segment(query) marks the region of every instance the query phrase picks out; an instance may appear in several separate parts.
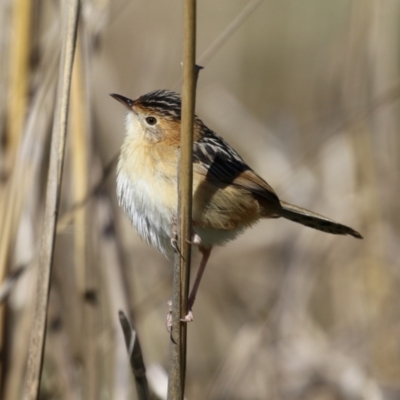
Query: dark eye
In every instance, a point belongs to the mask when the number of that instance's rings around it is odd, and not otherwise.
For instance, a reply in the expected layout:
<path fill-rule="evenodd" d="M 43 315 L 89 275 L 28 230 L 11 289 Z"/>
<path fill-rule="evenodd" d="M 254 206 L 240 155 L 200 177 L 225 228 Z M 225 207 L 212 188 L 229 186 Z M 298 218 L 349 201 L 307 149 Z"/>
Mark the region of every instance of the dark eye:
<path fill-rule="evenodd" d="M 149 116 L 150 117 L 146 117 L 145 119 L 148 125 L 156 125 L 157 123 L 157 119 L 155 117 Z"/>

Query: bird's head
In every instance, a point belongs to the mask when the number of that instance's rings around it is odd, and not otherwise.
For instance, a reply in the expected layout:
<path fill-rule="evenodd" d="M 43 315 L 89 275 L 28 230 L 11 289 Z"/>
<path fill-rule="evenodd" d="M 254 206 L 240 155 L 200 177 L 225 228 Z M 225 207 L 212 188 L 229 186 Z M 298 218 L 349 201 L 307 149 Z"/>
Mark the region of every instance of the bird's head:
<path fill-rule="evenodd" d="M 166 90 L 157 90 L 141 96 L 135 100 L 130 99 L 118 94 L 111 94 L 112 97 L 128 108 L 128 113 L 126 119 L 126 134 L 135 137 L 146 140 L 153 143 L 161 142 L 170 139 L 178 139 L 180 134 L 181 112 L 181 98 L 177 93 Z"/>

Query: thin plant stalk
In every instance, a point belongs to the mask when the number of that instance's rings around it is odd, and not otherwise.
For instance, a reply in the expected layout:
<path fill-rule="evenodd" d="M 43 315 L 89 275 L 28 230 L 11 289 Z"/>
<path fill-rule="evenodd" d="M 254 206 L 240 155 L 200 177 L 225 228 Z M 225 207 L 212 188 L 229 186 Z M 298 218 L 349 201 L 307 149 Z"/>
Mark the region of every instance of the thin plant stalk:
<path fill-rule="evenodd" d="M 254 11 L 262 2 L 264 0 L 251 0 L 246 6 L 240 13 L 229 25 L 221 34 L 207 49 L 198 60 L 196 64 L 203 66 L 210 61 L 211 58 L 215 56 L 220 49 L 232 36 L 236 31 L 243 23 Z"/>
<path fill-rule="evenodd" d="M 78 290 L 82 313 L 79 315 L 84 332 L 85 344 L 81 348 L 84 366 L 84 384 L 83 391 L 85 400 L 94 400 L 98 398 L 99 388 L 97 369 L 98 362 L 96 348 L 96 343 L 93 339 L 96 335 L 96 320 L 99 306 L 86 294 L 93 292 L 94 283 L 93 282 L 96 272 L 92 270 L 94 264 L 90 258 L 91 241 L 89 240 L 89 228 L 88 224 L 90 209 L 82 207 L 74 215 L 74 247 L 76 286 Z M 77 41 L 71 91 L 71 150 L 73 178 L 73 189 L 74 203 L 80 203 L 87 195 L 89 178 L 90 150 L 88 145 L 90 133 L 89 124 L 89 102 L 85 101 L 87 97 L 86 92 L 83 53 L 83 46 L 86 42 L 80 38 L 84 35 L 84 29 L 81 29 Z"/>
<path fill-rule="evenodd" d="M 52 118 L 54 107 L 54 95 L 56 91 L 60 54 L 57 50 L 59 46 L 57 38 L 53 35 L 48 49 L 43 56 L 42 65 L 46 65 L 46 69 L 42 75 L 41 84 L 32 96 L 22 139 L 16 156 L 15 163 L 8 186 L 14 187 L 14 194 L 11 201 L 21 203 L 21 207 L 13 206 L 17 213 L 15 218 L 19 225 L 16 230 L 27 229 L 26 223 L 31 225 L 31 230 L 35 230 L 32 226 L 37 226 L 41 213 L 41 208 L 39 204 L 40 190 L 38 185 L 40 172 L 40 167 L 43 163 L 43 158 L 45 151 L 49 128 Z M 28 348 L 27 340 L 32 322 L 33 304 L 33 292 L 29 289 L 26 293 L 25 306 L 11 318 L 17 318 L 17 324 L 20 328 L 8 345 L 6 353 L 7 364 L 6 364 L 3 396 L 7 399 L 14 400 L 21 398 Z M 34 255 L 36 251 L 36 235 L 28 241 L 22 239 L 16 231 L 15 248 L 21 245 L 24 250 L 22 257 L 14 260 L 15 265 L 25 265 L 28 269 L 37 267 L 37 259 Z M 16 273 L 16 269 L 11 269 L 11 273 Z M 14 183 L 18 182 L 18 190 Z M 10 310 L 14 309 L 10 305 Z"/>
<path fill-rule="evenodd" d="M 10 167 L 15 157 L 21 139 L 26 113 L 29 76 L 29 63 L 30 45 L 31 39 L 30 35 L 32 14 L 31 11 L 33 2 L 30 0 L 14 0 L 13 9 L 13 36 L 12 45 L 10 48 L 10 97 L 7 122 L 8 124 L 7 129 L 9 140 L 10 151 L 8 152 Z"/>
<path fill-rule="evenodd" d="M 244 8 L 240 13 L 226 28 L 210 45 L 197 61 L 196 64 L 203 67 L 212 59 L 237 30 L 237 29 L 241 27 L 244 22 L 255 10 L 262 2 L 264 0 L 251 0 Z M 182 78 L 178 83 L 173 86 L 176 87 L 182 84 Z"/>
<path fill-rule="evenodd" d="M 178 176 L 178 222 L 179 250 L 175 257 L 173 285 L 171 343 L 170 347 L 168 400 L 184 399 L 186 364 L 187 332 L 187 324 L 180 321 L 187 313 L 187 302 L 189 293 L 191 248 L 190 244 L 192 225 L 192 190 L 193 172 L 192 159 L 194 114 L 195 108 L 196 74 L 195 58 L 196 50 L 196 0 L 184 0 L 184 9 L 183 79 L 182 98 L 181 137 L 181 149 Z"/>
<path fill-rule="evenodd" d="M 83 91 L 82 60 L 80 48 L 80 41 L 78 36 L 77 47 L 74 64 L 71 91 L 71 151 L 73 179 L 73 204 L 78 203 L 84 199 L 86 195 L 88 186 L 88 161 L 85 116 L 86 118 L 84 95 Z M 75 249 L 74 256 L 75 258 L 77 286 L 79 291 L 83 294 L 85 286 L 85 279 L 86 251 L 87 245 L 86 241 L 87 235 L 87 228 L 86 224 L 87 218 L 85 208 L 80 208 L 74 215 L 74 243 Z"/>
<path fill-rule="evenodd" d="M 29 64 L 31 16 L 32 1 L 28 0 L 14 0 L 13 4 L 11 29 L 12 35 L 12 44 L 9 48 L 9 80 L 10 78 L 7 117 L 7 149 L 2 174 L 9 176 L 12 171 L 23 130 L 26 112 L 29 76 Z M 7 273 L 7 267 L 18 223 L 21 200 L 18 196 L 17 183 L 11 180 L 3 186 L 0 196 L 0 228 L 2 232 L 2 244 L 0 248 L 0 283 L 4 280 Z M 4 309 L 0 306 L 0 347 L 3 347 Z M 3 362 L 0 366 L 0 378 L 2 375 Z"/>
<path fill-rule="evenodd" d="M 32 400 L 37 399 L 39 395 L 46 330 L 47 313 L 50 285 L 51 269 L 53 256 L 56 224 L 57 220 L 64 156 L 66 132 L 68 115 L 69 95 L 70 89 L 79 11 L 79 0 L 71 0 L 66 4 L 67 12 L 63 35 L 57 103 L 53 129 L 50 153 L 50 163 L 47 183 L 44 222 L 44 226 L 39 257 L 37 288 L 34 318 L 29 347 L 27 371 L 27 378 L 24 388 L 24 400 Z"/>

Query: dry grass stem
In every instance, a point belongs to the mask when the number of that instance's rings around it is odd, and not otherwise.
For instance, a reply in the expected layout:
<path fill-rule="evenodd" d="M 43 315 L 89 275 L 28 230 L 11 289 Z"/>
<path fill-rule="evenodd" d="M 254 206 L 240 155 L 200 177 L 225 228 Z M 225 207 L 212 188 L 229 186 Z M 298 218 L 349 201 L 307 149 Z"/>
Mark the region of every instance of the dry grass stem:
<path fill-rule="evenodd" d="M 13 34 L 10 58 L 10 88 L 9 86 L 10 96 L 9 107 L 7 120 L 8 124 L 7 130 L 9 138 L 9 152 L 8 150 L 9 163 L 8 168 L 11 169 L 21 138 L 25 121 L 25 117 L 27 105 L 29 81 L 29 64 L 30 46 L 31 42 L 30 37 L 31 33 L 32 3 L 30 0 L 14 0 L 13 5 L 13 23 Z"/>
<path fill-rule="evenodd" d="M 238 16 L 234 19 L 232 21 L 226 29 L 220 34 L 200 57 L 197 61 L 197 64 L 204 67 L 218 52 L 222 47 L 232 36 L 243 24 L 246 20 L 256 9 L 264 0 L 251 0 L 243 9 Z"/>
<path fill-rule="evenodd" d="M 61 184 L 64 154 L 68 112 L 69 95 L 75 46 L 79 6 L 79 0 L 70 0 L 68 4 L 67 16 L 64 27 L 57 103 L 52 136 L 49 172 L 47 184 L 44 228 L 39 256 L 39 269 L 37 285 L 36 302 L 34 323 L 32 329 L 29 349 L 27 373 L 27 379 L 24 390 L 24 400 L 38 399 L 43 359 L 43 352 L 45 341 L 48 299 L 49 295 L 51 270 L 53 254 L 56 222 Z"/>
<path fill-rule="evenodd" d="M 190 242 L 192 235 L 192 192 L 193 168 L 192 164 L 193 130 L 195 106 L 196 80 L 196 67 L 195 63 L 196 47 L 196 0 L 184 0 L 184 7 L 183 81 L 180 158 L 178 168 L 178 222 L 179 252 L 175 254 L 172 306 L 172 320 L 169 371 L 168 400 L 183 399 L 185 389 L 187 338 L 187 324 L 180 321 L 188 313 L 187 304 L 190 282 L 191 248 Z"/>

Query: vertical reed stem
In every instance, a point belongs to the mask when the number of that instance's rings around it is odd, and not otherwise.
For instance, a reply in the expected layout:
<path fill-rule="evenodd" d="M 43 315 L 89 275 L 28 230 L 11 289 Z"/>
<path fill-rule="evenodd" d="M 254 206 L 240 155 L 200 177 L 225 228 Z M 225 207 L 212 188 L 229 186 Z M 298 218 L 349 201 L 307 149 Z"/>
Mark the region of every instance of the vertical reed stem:
<path fill-rule="evenodd" d="M 190 268 L 191 248 L 190 244 L 192 224 L 192 181 L 193 177 L 192 166 L 193 130 L 195 103 L 196 77 L 195 55 L 196 51 L 196 0 L 184 0 L 184 31 L 182 109 L 181 124 L 181 149 L 178 176 L 178 230 L 180 254 L 176 254 L 174 268 L 172 316 L 173 320 L 170 354 L 170 372 L 168 392 L 168 400 L 184 399 L 186 363 L 187 331 L 187 324 L 179 320 L 186 315 L 190 281 Z"/>

